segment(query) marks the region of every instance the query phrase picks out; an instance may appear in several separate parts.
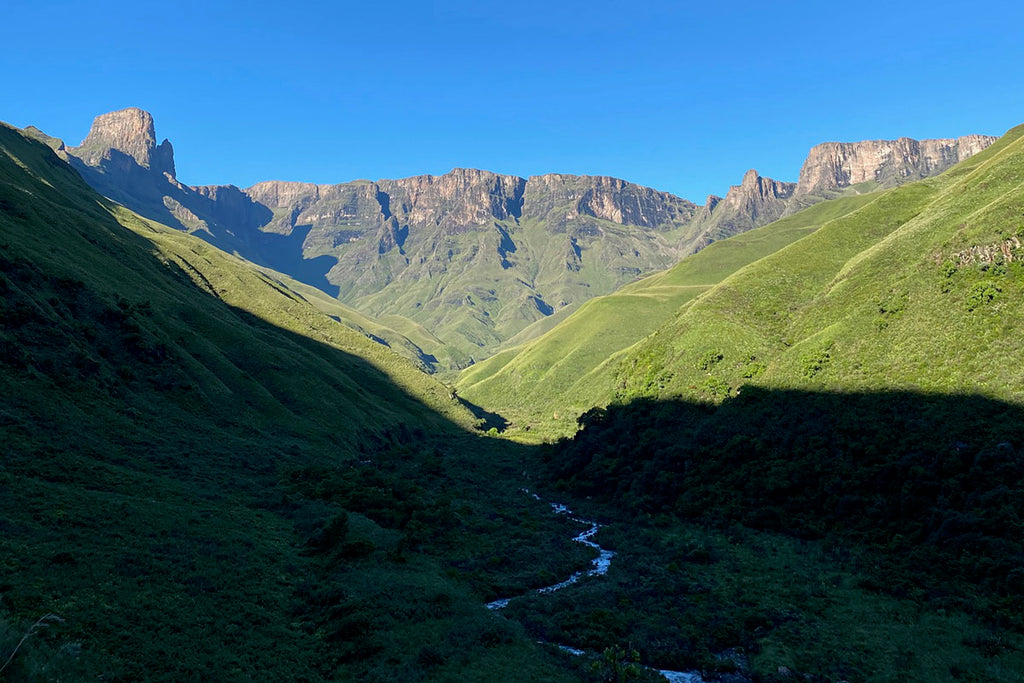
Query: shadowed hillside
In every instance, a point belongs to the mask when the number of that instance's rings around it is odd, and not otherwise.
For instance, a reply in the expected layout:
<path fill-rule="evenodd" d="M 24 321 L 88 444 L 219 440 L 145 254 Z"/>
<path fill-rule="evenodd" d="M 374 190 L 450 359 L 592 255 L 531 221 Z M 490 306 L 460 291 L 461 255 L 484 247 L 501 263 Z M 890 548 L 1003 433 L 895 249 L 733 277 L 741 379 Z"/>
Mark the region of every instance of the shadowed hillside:
<path fill-rule="evenodd" d="M 533 677 L 573 680 L 572 669 L 532 643 L 515 624 L 496 623 L 482 605 L 487 598 L 543 584 L 550 572 L 569 571 L 586 558 L 543 505 L 518 493 L 519 455 L 464 431 L 476 422 L 448 390 L 381 346 L 329 319 L 280 282 L 190 236 L 150 223 L 102 199 L 46 147 L 0 126 L 0 444 L 0 567 L 0 660 L 15 655 L 2 673 L 13 680 L 168 680 L 195 679 L 382 680 L 424 675 L 442 681 L 463 672 L 473 679 Z M 47 614 L 59 615 L 20 648 L 16 645 L 33 622 Z M 534 540 L 506 549 L 508 535 Z"/>
<path fill-rule="evenodd" d="M 547 603 L 521 607 L 522 617 L 553 638 L 573 623 L 587 623 L 596 641 L 628 631 L 633 645 L 663 666 L 695 665 L 694 653 L 715 653 L 740 645 L 752 668 L 770 680 L 785 680 L 778 666 L 820 674 L 824 680 L 1017 680 L 1024 667 L 1024 545 L 1020 533 L 1024 503 L 1024 408 L 975 394 L 943 395 L 900 392 L 830 393 L 749 388 L 718 405 L 645 400 L 584 413 L 578 435 L 548 448 L 547 472 L 563 490 L 592 501 L 613 523 L 603 542 L 625 556 L 611 587 L 579 599 L 572 618 Z M 651 614 L 668 605 L 686 618 L 667 624 Z"/>
<path fill-rule="evenodd" d="M 761 680 L 1019 680 L 1022 663 L 1020 446 L 1024 421 L 1014 397 L 1012 335 L 1017 259 L 1014 231 L 992 242 L 993 217 L 1017 218 L 1014 136 L 946 178 L 834 210 L 790 271 L 813 284 L 838 263 L 843 277 L 827 276 L 833 290 L 864 276 L 882 255 L 887 274 L 924 273 L 903 298 L 870 312 L 880 344 L 908 340 L 947 306 L 915 307 L 931 289 L 962 304 L 950 327 L 954 336 L 925 340 L 951 357 L 911 376 L 945 378 L 938 391 L 837 391 L 853 355 L 798 355 L 804 390 L 786 390 L 786 356 L 735 385 L 711 382 L 732 354 L 700 355 L 705 401 L 641 400 L 584 413 L 576 439 L 533 449 L 471 433 L 477 419 L 452 392 L 382 346 L 332 319 L 331 307 L 288 281 L 96 196 L 47 147 L 0 126 L 0 488 L 0 656 L 3 676 L 15 680 L 610 680 L 657 675 L 634 664 Z M 607 576 L 588 577 L 555 593 L 535 593 L 586 566 L 595 551 L 571 540 L 581 528 L 523 488 L 604 519 L 598 542 L 617 552 Z M 764 288 L 764 302 L 810 295 L 808 305 L 762 310 L 756 330 L 827 321 L 838 331 L 858 316 L 836 317 L 806 288 Z M 756 240 L 721 248 L 722 259 L 679 277 L 719 273 L 722 280 L 682 310 L 688 314 L 755 268 L 807 243 L 805 237 L 744 268 Z M 966 362 L 952 341 L 982 350 L 998 371 L 949 373 L 949 364 Z M 962 224 L 950 243 L 916 242 L 937 217 Z M 914 249 L 885 246 L 907 237 L 927 259 L 907 259 Z M 514 599 L 498 614 L 483 603 L 507 595 Z M 839 303 L 859 312 L 859 300 L 847 290 Z M 780 231 L 769 243 L 789 243 L 791 235 Z M 621 386 L 649 386 L 641 374 Z M 589 650 L 576 658 L 556 645 Z"/>

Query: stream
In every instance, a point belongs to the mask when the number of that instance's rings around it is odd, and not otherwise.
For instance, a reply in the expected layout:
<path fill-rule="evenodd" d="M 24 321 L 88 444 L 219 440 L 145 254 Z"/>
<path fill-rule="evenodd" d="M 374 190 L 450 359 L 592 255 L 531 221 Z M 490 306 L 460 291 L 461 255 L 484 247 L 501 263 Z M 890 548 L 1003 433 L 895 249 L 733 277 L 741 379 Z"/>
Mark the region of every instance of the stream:
<path fill-rule="evenodd" d="M 499 610 L 505 607 L 513 600 L 524 595 L 535 593 L 543 594 L 557 591 L 573 584 L 588 576 L 604 576 L 608 571 L 616 552 L 602 548 L 593 538 L 601 527 L 596 521 L 583 519 L 575 516 L 567 506 L 557 503 L 549 503 L 554 513 L 566 515 L 572 522 L 584 525 L 588 528 L 575 536 L 572 540 L 586 545 L 598 551 L 598 556 L 592 560 L 590 569 L 577 571 L 564 580 L 557 583 L 534 590 L 529 593 L 495 600 L 485 604 L 488 609 Z M 708 683 L 696 672 L 685 672 L 655 669 L 651 667 L 645 667 L 658 672 L 671 683 Z M 586 651 L 564 645 L 557 645 L 560 649 L 575 655 L 584 655 Z M 540 496 L 526 489 L 521 490 L 537 500 L 543 502 Z"/>

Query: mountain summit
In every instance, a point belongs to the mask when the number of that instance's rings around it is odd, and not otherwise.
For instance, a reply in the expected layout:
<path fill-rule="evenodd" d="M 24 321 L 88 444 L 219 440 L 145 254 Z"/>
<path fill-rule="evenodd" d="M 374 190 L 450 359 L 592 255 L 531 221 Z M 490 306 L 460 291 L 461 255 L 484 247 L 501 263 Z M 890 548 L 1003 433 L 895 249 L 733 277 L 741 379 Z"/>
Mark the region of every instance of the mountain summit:
<path fill-rule="evenodd" d="M 166 139 L 157 145 L 153 116 L 149 113 L 136 107 L 132 107 L 101 115 L 95 118 L 88 135 L 79 147 L 72 148 L 68 151 L 89 166 L 100 167 L 114 163 L 123 164 L 125 160 L 118 160 L 119 155 L 130 157 L 138 166 L 149 169 L 158 174 L 166 174 L 171 178 L 175 178 L 175 170 L 172 144 Z"/>

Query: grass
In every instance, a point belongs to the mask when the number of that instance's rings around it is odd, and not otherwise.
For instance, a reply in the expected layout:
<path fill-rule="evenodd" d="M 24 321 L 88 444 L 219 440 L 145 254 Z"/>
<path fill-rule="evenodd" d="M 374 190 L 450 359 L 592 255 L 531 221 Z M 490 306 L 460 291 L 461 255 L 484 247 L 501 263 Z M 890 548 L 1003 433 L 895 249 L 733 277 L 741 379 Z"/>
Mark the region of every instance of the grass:
<path fill-rule="evenodd" d="M 679 310 L 732 273 L 812 233 L 828 221 L 854 211 L 873 200 L 875 196 L 860 196 L 819 204 L 773 224 L 713 244 L 664 271 L 625 286 L 613 294 L 588 301 L 562 323 L 538 339 L 498 354 L 461 372 L 457 384 L 460 393 L 469 400 L 500 412 L 515 423 L 519 436 L 526 427 L 532 435 L 560 436 L 573 432 L 577 415 L 596 405 L 605 405 L 615 399 L 616 385 L 612 359 L 670 320 Z"/>
<path fill-rule="evenodd" d="M 958 252 L 1014 239 L 1022 228 L 1017 218 L 1023 201 L 1015 181 L 1024 156 L 1017 129 L 987 151 L 943 175 L 883 193 L 855 211 L 825 224 L 820 230 L 729 276 L 621 358 L 614 377 L 619 401 L 638 396 L 683 397 L 717 401 L 747 383 L 773 387 L 835 388 L 847 391 L 897 386 L 938 392 L 977 391 L 1017 402 L 1013 351 L 1003 343 L 1004 332 L 1019 324 L 1011 302 L 1018 293 L 1018 264 L 999 254 L 996 263 L 970 262 L 944 270 L 943 264 Z M 711 353 L 722 357 L 712 368 L 703 366 L 700 359 Z M 976 307 L 970 307 L 971 292 L 987 292 Z"/>
<path fill-rule="evenodd" d="M 574 433 L 578 416 L 590 408 L 647 397 L 719 401 L 748 385 L 856 390 L 893 386 L 947 392 L 966 386 L 1016 401 L 1013 351 L 1002 341 L 1019 322 L 1010 303 L 1017 292 L 1015 255 L 998 253 L 994 263 L 959 263 L 959 255 L 978 249 L 999 249 L 1024 235 L 1019 219 L 1021 198 L 1016 185 L 1022 153 L 1016 129 L 987 151 L 937 177 L 889 190 L 849 196 L 821 203 L 765 227 L 718 242 L 673 267 L 588 303 L 543 336 L 463 371 L 456 386 L 465 398 L 511 419 L 515 438 L 553 438 Z M 958 263 L 947 275 L 944 262 Z M 949 334 L 933 334 L 937 326 Z"/>
<path fill-rule="evenodd" d="M 864 587 L 868 561 L 840 544 L 802 540 L 736 527 L 726 532 L 684 523 L 668 528 L 612 525 L 601 533 L 602 542 L 620 553 L 605 583 L 582 584 L 545 599 L 530 598 L 518 601 L 507 609 L 536 634 L 553 640 L 579 643 L 581 632 L 593 648 L 612 641 L 637 647 L 646 665 L 677 670 L 728 671 L 736 665 L 721 653 L 728 652 L 759 680 L 785 680 L 784 671 L 819 676 L 824 680 L 897 681 L 969 680 L 1016 681 L 1023 666 L 1020 634 L 999 634 L 962 614 L 924 609 L 914 600 L 894 598 Z"/>
<path fill-rule="evenodd" d="M 278 277 L 101 199 L 46 147 L 0 127 L 0 420 L 3 448 L 0 463 L 0 649 L 16 679 L 104 677 L 109 680 L 594 680 L 603 674 L 536 642 L 537 636 L 609 653 L 608 674 L 635 648 L 648 663 L 672 668 L 749 669 L 766 681 L 788 677 L 779 667 L 829 680 L 1020 680 L 1021 662 L 1018 513 L 1019 359 L 1014 345 L 1019 293 L 1020 131 L 944 176 L 887 193 L 851 198 L 709 249 L 620 295 L 594 301 L 594 316 L 569 317 L 581 334 L 626 343 L 597 322 L 631 315 L 658 330 L 607 361 L 572 337 L 523 371 L 551 391 L 574 364 L 591 365 L 629 405 L 586 413 L 580 437 L 544 451 L 472 433 L 478 421 L 450 391 L 407 361 L 345 326 Z M 554 595 L 519 599 L 499 616 L 485 610 L 485 601 L 549 584 L 589 559 L 564 520 L 519 490 L 525 484 L 549 489 L 610 522 L 601 542 L 620 552 L 607 578 L 587 580 Z M 65 620 L 20 642 L 40 613 Z M 918 393 L 838 391 L 908 383 Z"/>
<path fill-rule="evenodd" d="M 58 614 L 65 622 L 27 640 L 7 669 L 16 680 L 104 677 L 108 680 L 395 680 L 451 680 L 459 669 L 575 681 L 574 669 L 509 625 L 498 624 L 482 604 L 488 596 L 544 582 L 550 574 L 586 561 L 545 508 L 519 493 L 522 452 L 510 444 L 473 435 L 476 419 L 443 386 L 391 351 L 330 318 L 280 280 L 191 236 L 138 217 L 96 195 L 45 146 L 0 126 L 0 488 L 0 611 L 5 659 L 25 632 L 6 625 L 29 624 L 41 614 Z M 367 482 L 344 495 L 302 483 L 311 471 L 323 480 Z"/>
<path fill-rule="evenodd" d="M 665 668 L 720 668 L 724 652 L 742 647 L 751 669 L 773 681 L 779 667 L 829 680 L 1020 680 L 1022 644 L 1019 514 L 1024 497 L 1016 448 L 1022 441 L 1020 406 L 978 396 L 785 391 L 750 388 L 717 406 L 704 403 L 636 402 L 587 414 L 586 427 L 571 440 L 549 448 L 547 463 L 558 487 L 588 501 L 587 514 L 606 518 L 609 529 L 599 542 L 620 553 L 609 577 L 615 586 L 592 585 L 553 604 L 534 602 L 521 616 L 529 628 L 553 638 L 587 638 L 591 643 L 631 641 L 647 660 Z M 559 614 L 571 603 L 578 605 L 572 616 Z"/>

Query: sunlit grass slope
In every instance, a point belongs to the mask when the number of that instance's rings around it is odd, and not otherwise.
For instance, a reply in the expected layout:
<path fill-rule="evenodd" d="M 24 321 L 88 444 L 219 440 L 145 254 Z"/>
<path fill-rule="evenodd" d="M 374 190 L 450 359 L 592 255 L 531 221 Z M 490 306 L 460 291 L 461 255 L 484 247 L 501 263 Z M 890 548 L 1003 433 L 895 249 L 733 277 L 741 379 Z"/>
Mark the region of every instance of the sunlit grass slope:
<path fill-rule="evenodd" d="M 1015 128 L 989 149 L 940 176 L 886 192 L 858 210 L 824 225 L 820 230 L 723 280 L 620 359 L 614 371 L 618 399 L 673 396 L 718 401 L 748 383 L 770 387 L 848 390 L 899 388 L 938 393 L 974 392 L 1019 403 L 1022 374 L 1017 336 L 1024 320 L 1020 304 L 1024 277 L 1021 261 L 1024 256 L 1024 129 Z"/>
<path fill-rule="evenodd" d="M 3 671 L 4 680 L 322 680 L 454 679 L 471 670 L 477 680 L 559 679 L 564 668 L 513 625 L 500 623 L 481 606 L 486 598 L 543 584 L 542 573 L 580 562 L 578 545 L 549 527 L 547 509 L 500 479 L 515 456 L 465 432 L 474 419 L 443 387 L 389 350 L 331 319 L 274 278 L 195 239 L 140 218 L 98 196 L 46 146 L 0 125 L 0 665 L 41 615 L 60 616 L 22 648 Z M 525 542 L 505 548 L 509 533 Z"/>
<path fill-rule="evenodd" d="M 591 407 L 608 403 L 615 398 L 617 384 L 610 368 L 615 356 L 653 332 L 698 296 L 739 269 L 810 234 L 829 221 L 854 211 L 875 199 L 875 195 L 863 195 L 819 204 L 767 226 L 715 243 L 673 267 L 626 286 L 611 295 L 588 301 L 566 320 L 536 340 L 502 352 L 463 371 L 458 380 L 459 391 L 467 399 L 507 416 L 519 427 L 528 426 L 534 434 L 555 435 L 573 431 L 577 416 Z"/>

